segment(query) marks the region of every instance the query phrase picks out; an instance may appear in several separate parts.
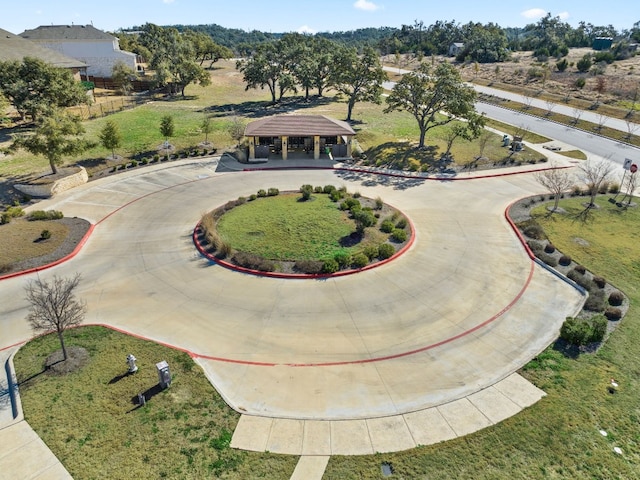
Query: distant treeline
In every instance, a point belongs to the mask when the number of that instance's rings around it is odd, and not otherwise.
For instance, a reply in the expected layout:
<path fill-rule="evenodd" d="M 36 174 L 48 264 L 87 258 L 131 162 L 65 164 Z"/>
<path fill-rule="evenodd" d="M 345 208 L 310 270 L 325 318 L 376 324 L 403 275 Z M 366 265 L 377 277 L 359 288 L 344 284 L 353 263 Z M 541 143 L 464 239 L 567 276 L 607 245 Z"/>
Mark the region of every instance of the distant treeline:
<path fill-rule="evenodd" d="M 537 22 L 521 28 L 505 28 L 493 23 L 484 24 L 470 22 L 464 25 L 454 21 L 437 21 L 429 26 L 420 21 L 415 21 L 413 25 L 403 25 L 399 28 L 389 27 L 360 29 L 349 31 L 316 33 L 312 36 L 325 38 L 338 43 L 361 50 L 369 46 L 376 48 L 381 54 L 402 54 L 411 53 L 419 56 L 454 54 L 461 61 L 493 62 L 506 60 L 512 51 L 534 51 L 536 56 L 561 58 L 567 54 L 569 47 L 591 47 L 596 37 L 610 37 L 619 45 L 617 55 L 623 57 L 634 51 L 625 47 L 629 44 L 640 42 L 640 20 L 629 29 L 617 30 L 611 25 L 600 26 L 582 22 L 575 28 L 559 18 L 548 14 Z M 248 56 L 255 50 L 256 45 L 282 38 L 285 33 L 269 33 L 256 30 L 250 31 L 223 27 L 215 24 L 203 25 L 172 25 L 179 31 L 191 30 L 209 35 L 215 43 L 228 48 L 237 55 Z M 458 50 L 449 50 L 453 43 L 463 44 Z"/>

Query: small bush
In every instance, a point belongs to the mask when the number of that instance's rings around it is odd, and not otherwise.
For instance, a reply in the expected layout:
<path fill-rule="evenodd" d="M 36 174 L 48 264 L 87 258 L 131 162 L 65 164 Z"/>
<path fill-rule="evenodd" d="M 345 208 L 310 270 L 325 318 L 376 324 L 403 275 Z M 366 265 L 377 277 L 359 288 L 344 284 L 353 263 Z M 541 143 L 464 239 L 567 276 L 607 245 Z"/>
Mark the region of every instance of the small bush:
<path fill-rule="evenodd" d="M 598 189 L 598 193 L 601 194 L 606 194 L 609 190 L 610 185 L 608 181 L 604 181 L 599 185 Z"/>
<path fill-rule="evenodd" d="M 8 214 L 9 215 L 13 218 L 21 217 L 25 215 L 24 211 L 21 207 L 17 206 L 10 206 L 12 207 L 8 207 L 4 213 Z"/>
<path fill-rule="evenodd" d="M 616 306 L 621 306 L 624 300 L 624 295 L 619 291 L 614 291 L 609 295 L 608 300 L 609 305 Z"/>
<path fill-rule="evenodd" d="M 333 259 L 329 259 L 325 261 L 324 260 L 322 271 L 322 273 L 331 274 L 337 272 L 339 269 L 339 265 L 337 261 Z"/>
<path fill-rule="evenodd" d="M 323 188 L 323 193 L 327 194 L 331 194 L 332 192 L 336 190 L 336 187 L 332 185 L 325 185 Z"/>
<path fill-rule="evenodd" d="M 2 212 L 4 213 L 0 214 L 0 225 L 10 224 L 8 223 L 10 223 L 12 219 L 11 215 L 6 212 Z"/>
<path fill-rule="evenodd" d="M 390 233 L 394 230 L 395 226 L 393 222 L 390 220 L 385 220 L 381 223 L 380 228 L 380 230 L 385 233 Z"/>
<path fill-rule="evenodd" d="M 559 264 L 563 266 L 567 266 L 571 264 L 572 260 L 570 256 L 566 255 L 562 255 L 559 259 Z"/>
<path fill-rule="evenodd" d="M 4 274 L 10 272 L 12 268 L 13 267 L 9 264 L 3 263 L 4 264 L 0 264 L 0 274 Z"/>
<path fill-rule="evenodd" d="M 294 269 L 302 273 L 311 274 L 320 274 L 323 270 L 324 262 L 320 261 L 310 260 L 299 260 L 294 264 Z"/>
<path fill-rule="evenodd" d="M 279 195 L 279 189 L 275 188 L 269 188 L 267 192 L 267 195 L 270 196 L 275 196 Z"/>
<path fill-rule="evenodd" d="M 63 213 L 59 211 L 55 210 L 50 210 L 46 211 L 42 210 L 38 210 L 30 213 L 28 217 L 27 217 L 29 221 L 43 221 L 61 219 L 64 217 Z"/>
<path fill-rule="evenodd" d="M 401 229 L 402 229 L 406 228 L 407 224 L 407 219 L 403 217 L 399 219 L 396 224 L 396 228 Z"/>
<path fill-rule="evenodd" d="M 239 206 L 245 203 L 246 203 L 247 199 L 246 198 L 241 196 L 242 197 L 238 197 L 238 198 L 235 202 L 236 206 Z"/>
<path fill-rule="evenodd" d="M 547 243 L 544 248 L 544 252 L 550 254 L 554 252 L 555 252 L 556 248 L 555 247 L 552 243 Z"/>
<path fill-rule="evenodd" d="M 582 190 L 580 186 L 576 185 L 574 185 L 571 190 L 571 195 L 574 196 L 579 196 L 582 194 Z"/>
<path fill-rule="evenodd" d="M 147 165 L 148 164 L 148 160 L 147 158 L 143 158 L 140 163 L 143 165 Z"/>
<path fill-rule="evenodd" d="M 225 241 L 219 240 L 216 250 L 216 257 L 222 259 L 227 258 L 232 252 L 233 251 L 231 245 Z"/>
<path fill-rule="evenodd" d="M 600 312 L 604 311 L 605 307 L 605 295 L 603 290 L 593 289 L 589 291 L 589 295 L 585 303 L 583 308 L 586 310 L 596 312 Z"/>
<path fill-rule="evenodd" d="M 537 253 L 536 256 L 543 262 L 551 267 L 555 267 L 559 264 L 558 263 L 555 257 L 551 255 L 547 254 L 543 251 L 544 252 Z"/>
<path fill-rule="evenodd" d="M 383 200 L 379 197 L 378 196 L 375 200 L 375 207 L 377 210 L 381 210 L 383 208 L 384 204 Z"/>
<path fill-rule="evenodd" d="M 374 245 L 369 245 L 364 248 L 362 253 L 370 260 L 375 259 L 378 255 L 378 247 Z"/>
<path fill-rule="evenodd" d="M 526 242 L 529 248 L 533 253 L 533 254 L 537 256 L 542 253 L 543 253 L 544 249 L 543 245 L 540 241 L 530 240 Z"/>
<path fill-rule="evenodd" d="M 353 267 L 358 268 L 362 268 L 368 265 L 369 261 L 369 258 L 363 253 L 358 253 L 360 254 L 356 254 L 353 258 Z"/>
<path fill-rule="evenodd" d="M 46 229 L 44 231 L 43 229 L 40 235 L 40 239 L 45 240 L 50 239 L 52 235 L 50 231 Z"/>
<path fill-rule="evenodd" d="M 544 240 L 546 237 L 544 231 L 540 225 L 536 223 L 530 223 L 523 229 L 523 233 L 528 237 L 538 240 Z"/>
<path fill-rule="evenodd" d="M 299 190 L 302 195 L 302 200 L 306 201 L 310 199 L 313 192 L 313 186 L 308 184 L 306 184 L 301 186 Z"/>
<path fill-rule="evenodd" d="M 389 258 L 395 254 L 395 249 L 391 244 L 385 243 L 381 244 L 378 248 L 378 257 L 381 261 L 382 260 Z"/>
<path fill-rule="evenodd" d="M 334 259 L 338 264 L 341 269 L 344 268 L 348 267 L 351 263 L 352 262 L 352 258 L 350 254 L 346 252 L 338 252 L 334 255 Z"/>
<path fill-rule="evenodd" d="M 622 312 L 620 308 L 614 307 L 607 307 L 604 314 L 607 319 L 613 321 L 618 320 L 623 317 L 622 316 Z"/>
<path fill-rule="evenodd" d="M 363 233 L 366 228 L 374 226 L 377 222 L 377 220 L 373 214 L 369 211 L 365 210 L 352 210 L 354 220 L 356 224 L 356 229 L 359 233 Z"/>
<path fill-rule="evenodd" d="M 586 268 L 584 266 L 580 265 L 576 265 L 576 267 L 574 269 L 579 273 L 584 275 L 586 272 Z"/>
<path fill-rule="evenodd" d="M 136 167 L 138 166 L 138 162 L 136 160 L 132 160 L 130 166 L 132 167 Z"/>
<path fill-rule="evenodd" d="M 613 194 L 617 194 L 620 190 L 620 186 L 618 183 L 614 182 L 612 182 L 609 186 L 609 193 Z"/>
<path fill-rule="evenodd" d="M 593 278 L 593 282 L 597 287 L 601 289 L 605 288 L 606 284 L 606 280 L 602 277 L 598 276 L 594 276 Z"/>
<path fill-rule="evenodd" d="M 160 157 L 158 154 L 154 154 L 153 158 L 154 162 L 158 162 L 158 161 Z"/>
<path fill-rule="evenodd" d="M 232 261 L 236 264 L 242 267 L 250 269 L 255 270 L 266 272 L 275 271 L 275 262 L 269 260 L 257 255 L 245 252 L 237 252 L 232 256 Z"/>
<path fill-rule="evenodd" d="M 340 207 L 341 210 L 349 210 L 353 212 L 355 210 L 359 210 L 361 207 L 360 201 L 354 198 L 348 198 L 341 202 Z"/>
<path fill-rule="evenodd" d="M 314 188 L 314 192 L 318 194 L 324 193 L 323 192 L 323 187 L 321 186 L 315 186 Z"/>
<path fill-rule="evenodd" d="M 249 197 L 249 201 L 253 201 L 257 199 L 257 195 L 255 194 L 251 194 Z"/>
<path fill-rule="evenodd" d="M 588 277 L 583 274 L 579 272 L 574 268 L 567 273 L 567 277 L 572 280 L 576 283 L 584 288 L 589 291 L 593 288 L 593 283 Z"/>
<path fill-rule="evenodd" d="M 594 342 L 598 342 L 602 340 L 606 332 L 607 322 L 606 318 L 600 314 L 590 319 L 585 319 L 569 317 L 565 321 L 562 326 L 560 334 L 561 338 L 574 345 L 585 345 Z"/>
<path fill-rule="evenodd" d="M 267 196 L 267 192 L 263 189 L 261 189 L 257 191 L 257 196 L 260 197 L 265 197 Z"/>
<path fill-rule="evenodd" d="M 407 234 L 406 230 L 397 228 L 395 229 L 394 229 L 391 235 L 391 240 L 398 243 L 402 243 L 406 241 L 407 239 Z"/>

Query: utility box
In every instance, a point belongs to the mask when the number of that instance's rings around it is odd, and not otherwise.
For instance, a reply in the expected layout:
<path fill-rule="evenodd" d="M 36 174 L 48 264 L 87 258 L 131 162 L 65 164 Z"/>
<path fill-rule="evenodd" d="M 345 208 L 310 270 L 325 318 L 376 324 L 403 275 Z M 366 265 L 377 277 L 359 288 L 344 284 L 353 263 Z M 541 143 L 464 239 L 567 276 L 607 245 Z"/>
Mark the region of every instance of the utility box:
<path fill-rule="evenodd" d="M 613 38 L 609 37 L 596 37 L 593 41 L 592 45 L 592 49 L 598 51 L 609 50 L 612 46 L 613 42 Z"/>
<path fill-rule="evenodd" d="M 157 362 L 156 366 L 158 373 L 159 383 L 162 389 L 168 388 L 171 384 L 171 376 L 168 363 L 166 361 L 162 361 L 158 363 Z"/>

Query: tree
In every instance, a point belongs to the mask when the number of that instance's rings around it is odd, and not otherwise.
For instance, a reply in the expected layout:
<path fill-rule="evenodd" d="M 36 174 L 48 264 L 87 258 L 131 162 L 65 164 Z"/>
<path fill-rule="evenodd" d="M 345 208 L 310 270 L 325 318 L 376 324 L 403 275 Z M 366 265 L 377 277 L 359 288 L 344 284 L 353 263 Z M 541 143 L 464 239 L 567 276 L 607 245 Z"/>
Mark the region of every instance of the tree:
<path fill-rule="evenodd" d="M 346 120 L 351 122 L 351 116 L 356 103 L 362 101 L 369 101 L 375 103 L 381 103 L 380 97 L 382 93 L 382 83 L 388 78 L 382 67 L 377 54 L 371 47 L 364 48 L 363 55 L 358 55 L 355 49 L 342 48 L 334 57 L 331 85 L 339 92 L 347 97 L 347 103 L 348 107 Z"/>
<path fill-rule="evenodd" d="M 592 61 L 591 56 L 590 54 L 586 54 L 576 63 L 576 67 L 579 72 L 584 73 L 588 71 L 589 71 L 593 64 Z"/>
<path fill-rule="evenodd" d="M 58 173 L 57 165 L 61 165 L 64 155 L 76 155 L 86 150 L 92 145 L 81 137 L 85 131 L 78 117 L 69 114 L 61 110 L 57 109 L 46 116 L 42 117 L 33 133 L 16 136 L 10 149 L 23 148 L 33 154 L 45 156 L 48 160 L 53 174 Z"/>
<path fill-rule="evenodd" d="M 566 170 L 559 168 L 555 162 L 551 162 L 550 169 L 543 170 L 535 173 L 535 179 L 554 196 L 555 203 L 551 212 L 555 212 L 557 210 L 559 201 L 562 194 L 570 188 L 573 184 L 573 182 Z"/>
<path fill-rule="evenodd" d="M 200 67 L 206 61 L 210 61 L 209 70 L 214 63 L 221 59 L 232 58 L 233 52 L 228 48 L 220 45 L 213 41 L 210 35 L 203 32 L 198 32 L 188 29 L 182 34 L 193 46 L 195 56 L 194 59 L 199 62 Z"/>
<path fill-rule="evenodd" d="M 388 106 L 384 111 L 403 110 L 412 114 L 416 120 L 420 131 L 420 135 L 418 148 L 424 148 L 425 136 L 429 129 L 449 123 L 457 118 L 466 120 L 469 138 L 476 138 L 480 133 L 484 124 L 484 117 L 476 113 L 474 105 L 476 97 L 474 89 L 464 84 L 458 71 L 450 63 L 442 62 L 434 70 L 429 64 L 421 63 L 415 71 L 404 75 L 402 79 L 396 84 L 386 101 Z M 448 116 L 440 115 L 443 110 Z"/>
<path fill-rule="evenodd" d="M 29 313 L 26 318 L 32 329 L 37 332 L 42 331 L 55 331 L 58 336 L 63 354 L 63 359 L 67 360 L 68 356 L 63 334 L 66 329 L 78 325 L 83 321 L 86 310 L 86 304 L 76 298 L 74 292 L 81 279 L 80 273 L 71 278 L 64 278 L 56 276 L 49 282 L 38 279 L 29 282 L 25 288 L 26 298 L 30 304 Z"/>
<path fill-rule="evenodd" d="M 122 61 L 118 61 L 112 68 L 112 77 L 113 81 L 117 84 L 119 88 L 124 95 L 128 95 L 132 89 L 133 82 L 136 78 L 136 72 Z"/>
<path fill-rule="evenodd" d="M 117 124 L 112 120 L 108 120 L 100 131 L 99 136 L 102 146 L 107 149 L 111 150 L 112 154 L 112 160 L 116 159 L 115 149 L 121 146 L 122 138 Z"/>
<path fill-rule="evenodd" d="M 209 144 L 208 139 L 208 134 L 211 133 L 212 129 L 213 129 L 210 116 L 205 115 L 201 124 L 201 129 L 202 131 L 205 135 L 205 139 L 204 143 L 208 145 Z"/>
<path fill-rule="evenodd" d="M 244 136 L 245 126 L 240 117 L 234 116 L 229 126 L 228 125 L 228 130 L 229 134 L 233 140 L 235 140 L 237 145 L 239 146 L 241 141 Z"/>
<path fill-rule="evenodd" d="M 10 61 L 0 62 L 0 92 L 16 109 L 24 121 L 28 115 L 34 122 L 42 115 L 57 107 L 66 107 L 90 102 L 90 100 L 81 84 L 75 81 L 69 70 L 55 67 L 37 58 L 26 57 L 21 61 Z"/>
<path fill-rule="evenodd" d="M 583 164 L 578 166 L 578 167 L 582 174 L 582 180 L 586 185 L 590 194 L 590 201 L 588 208 L 594 207 L 595 198 L 602 184 L 608 179 L 614 168 L 614 164 L 607 158 L 599 161 L 588 160 Z"/>
<path fill-rule="evenodd" d="M 173 117 L 170 115 L 164 115 L 161 120 L 160 129 L 161 134 L 165 139 L 165 151 L 168 161 L 169 155 L 169 138 L 173 136 L 175 127 L 174 126 Z"/>

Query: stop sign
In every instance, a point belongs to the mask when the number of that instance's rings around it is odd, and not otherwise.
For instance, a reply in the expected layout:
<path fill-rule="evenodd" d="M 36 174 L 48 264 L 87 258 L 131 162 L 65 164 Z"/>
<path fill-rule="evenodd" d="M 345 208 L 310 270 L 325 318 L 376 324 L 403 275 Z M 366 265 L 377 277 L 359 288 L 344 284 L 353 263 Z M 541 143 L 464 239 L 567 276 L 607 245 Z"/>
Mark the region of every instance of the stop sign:
<path fill-rule="evenodd" d="M 629 169 L 631 173 L 633 173 L 637 172 L 638 168 L 637 164 L 632 164 Z"/>

